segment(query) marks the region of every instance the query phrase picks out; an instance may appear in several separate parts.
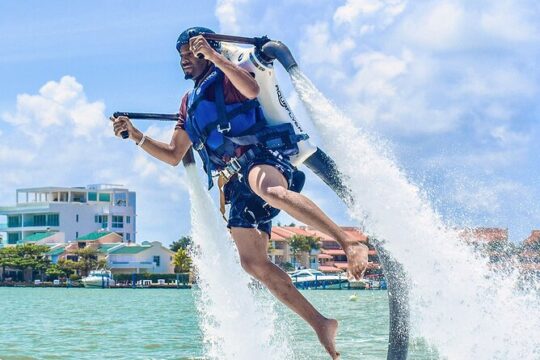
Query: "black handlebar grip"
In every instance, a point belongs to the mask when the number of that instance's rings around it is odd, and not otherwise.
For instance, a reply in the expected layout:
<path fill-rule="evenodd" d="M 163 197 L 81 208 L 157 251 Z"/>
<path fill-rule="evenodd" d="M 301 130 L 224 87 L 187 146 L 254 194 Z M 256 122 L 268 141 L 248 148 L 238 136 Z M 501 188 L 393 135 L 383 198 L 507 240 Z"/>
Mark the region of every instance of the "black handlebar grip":
<path fill-rule="evenodd" d="M 129 137 L 129 132 L 126 130 L 125 130 L 121 132 L 121 137 L 124 139 L 128 139 Z M 119 112 L 114 112 L 113 115 L 114 118 L 116 118 L 120 116 L 127 116 L 127 113 Z"/>

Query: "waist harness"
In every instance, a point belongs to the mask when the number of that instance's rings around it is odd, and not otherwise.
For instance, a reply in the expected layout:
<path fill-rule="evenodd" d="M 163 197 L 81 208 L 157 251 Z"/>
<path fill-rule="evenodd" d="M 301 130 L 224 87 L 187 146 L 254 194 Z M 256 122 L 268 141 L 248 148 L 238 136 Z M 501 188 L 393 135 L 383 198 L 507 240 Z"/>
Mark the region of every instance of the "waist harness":
<path fill-rule="evenodd" d="M 226 168 L 230 160 L 235 158 L 238 147 L 252 145 L 263 150 L 274 151 L 286 157 L 298 154 L 298 142 L 307 139 L 307 134 L 296 135 L 291 123 L 275 125 L 268 125 L 264 117 L 261 106 L 256 99 L 230 104 L 225 104 L 223 85 L 224 73 L 214 66 L 209 75 L 196 87 L 189 93 L 187 106 L 188 110 L 185 129 L 193 144 L 193 148 L 198 151 L 208 175 L 208 189 L 212 188 L 213 184 L 212 175 Z M 214 100 L 208 99 L 208 89 L 214 85 Z"/>

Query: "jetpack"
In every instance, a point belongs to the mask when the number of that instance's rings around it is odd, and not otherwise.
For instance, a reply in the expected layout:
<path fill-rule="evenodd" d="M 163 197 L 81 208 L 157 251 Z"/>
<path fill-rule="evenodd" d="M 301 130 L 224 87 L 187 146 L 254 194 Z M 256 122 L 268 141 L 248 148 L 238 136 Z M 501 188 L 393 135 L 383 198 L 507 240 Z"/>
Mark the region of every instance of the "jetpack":
<path fill-rule="evenodd" d="M 267 121 L 271 126 L 286 123 L 292 124 L 296 135 L 300 135 L 305 139 L 298 142 L 299 153 L 290 159 L 291 163 L 296 166 L 305 165 L 328 185 L 347 205 L 353 204 L 354 200 L 350 190 L 343 181 L 343 176 L 338 170 L 336 164 L 325 152 L 310 141 L 301 122 L 297 119 L 287 101 L 277 81 L 274 66 L 276 59 L 288 73 L 298 65 L 288 48 L 280 41 L 270 40 L 267 36 L 254 38 L 208 33 L 202 35 L 208 40 L 221 42 L 221 52 L 227 59 L 250 72 L 258 83 L 260 90 L 258 98 Z M 407 358 L 409 334 L 409 322 L 408 293 L 404 275 L 399 263 L 395 262 L 383 248 L 381 243 L 375 242 L 374 244 L 379 254 L 379 258 L 383 267 L 389 290 L 390 320 L 390 327 L 387 359 L 400 360 Z M 143 119 L 169 121 L 174 121 L 178 120 L 178 114 L 127 113 L 117 112 L 113 116 L 125 115 L 133 119 Z M 184 159 L 184 165 L 195 161 L 191 150 Z"/>

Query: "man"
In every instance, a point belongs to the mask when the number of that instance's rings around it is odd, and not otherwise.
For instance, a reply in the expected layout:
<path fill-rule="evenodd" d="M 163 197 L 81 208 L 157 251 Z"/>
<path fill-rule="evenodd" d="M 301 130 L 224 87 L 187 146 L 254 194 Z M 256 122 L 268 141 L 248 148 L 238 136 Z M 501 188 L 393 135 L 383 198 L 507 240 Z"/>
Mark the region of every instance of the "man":
<path fill-rule="evenodd" d="M 260 107 L 256 101 L 259 91 L 259 86 L 251 74 L 235 65 L 220 54 L 220 43 L 212 41 L 208 42 L 200 33 L 213 33 L 209 29 L 197 27 L 184 31 L 178 39 L 177 45 L 185 78 L 194 80 L 194 89 L 183 97 L 180 110 L 179 120 L 169 145 L 147 137 L 134 127 L 127 117 L 113 118 L 115 135 L 127 131 L 130 138 L 151 155 L 174 166 L 178 165 L 191 146 L 198 150 L 208 175 L 209 187 L 213 184 L 211 176 L 213 172 L 220 172 L 228 180 L 223 189 L 226 200 L 231 205 L 228 221 L 228 226 L 238 249 L 243 269 L 266 286 L 281 301 L 304 319 L 315 331 L 321 343 L 334 360 L 340 358 L 334 344 L 338 325 L 337 320 L 324 317 L 309 303 L 293 285 L 288 275 L 268 259 L 267 249 L 271 231 L 271 221 L 281 209 L 300 221 L 330 235 L 338 241 L 347 254 L 349 274 L 353 277 L 360 280 L 367 265 L 367 247 L 351 239 L 309 199 L 299 193 L 303 185 L 304 175 L 290 164 L 287 154 L 295 148 L 295 144 L 283 147 L 280 151 L 273 151 L 256 135 L 273 131 L 265 126 Z"/>

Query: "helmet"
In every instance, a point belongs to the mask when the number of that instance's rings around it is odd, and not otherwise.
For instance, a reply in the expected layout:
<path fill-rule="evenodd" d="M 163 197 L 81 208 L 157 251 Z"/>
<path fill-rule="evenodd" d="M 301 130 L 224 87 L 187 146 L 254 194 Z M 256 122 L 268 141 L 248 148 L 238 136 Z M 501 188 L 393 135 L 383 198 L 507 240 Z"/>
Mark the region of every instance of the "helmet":
<path fill-rule="evenodd" d="M 176 47 L 177 51 L 180 52 L 180 47 L 184 45 L 189 44 L 189 40 L 193 37 L 200 35 L 204 33 L 210 33 L 215 34 L 215 32 L 210 29 L 203 27 L 191 27 L 182 32 L 179 36 L 177 40 Z M 212 48 L 218 52 L 222 51 L 221 50 L 221 44 L 219 41 L 211 40 L 207 40 L 209 44 Z"/>

